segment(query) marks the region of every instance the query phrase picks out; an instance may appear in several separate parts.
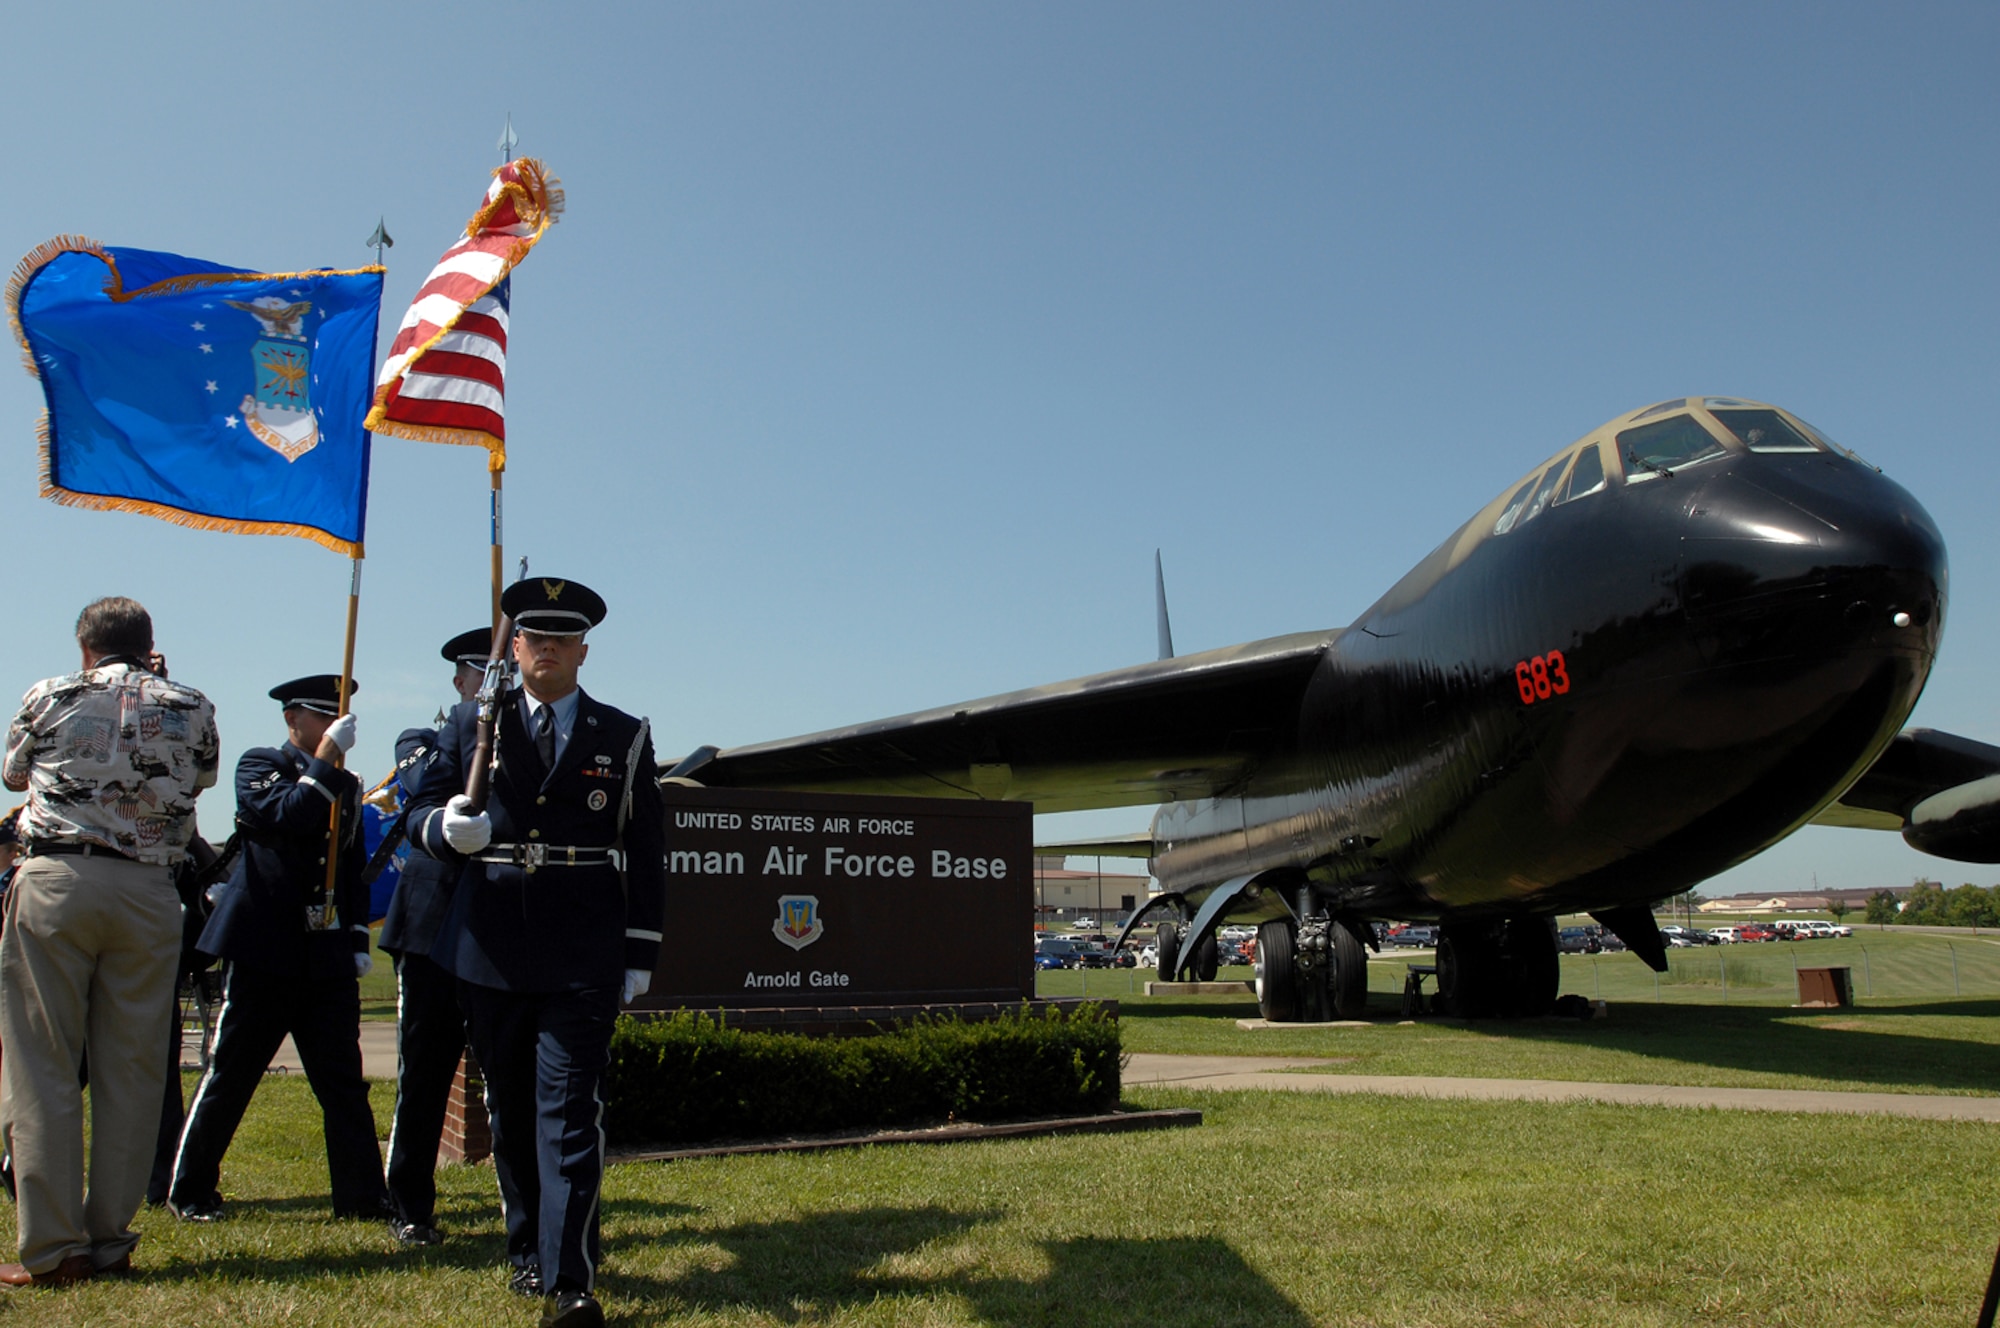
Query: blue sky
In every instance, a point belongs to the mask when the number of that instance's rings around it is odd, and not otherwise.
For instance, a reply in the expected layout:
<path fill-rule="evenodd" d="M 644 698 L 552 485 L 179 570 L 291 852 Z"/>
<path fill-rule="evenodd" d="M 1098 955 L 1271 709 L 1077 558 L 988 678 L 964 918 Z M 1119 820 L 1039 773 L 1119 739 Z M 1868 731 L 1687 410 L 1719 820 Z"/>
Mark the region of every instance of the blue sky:
<path fill-rule="evenodd" d="M 1689 392 L 1780 402 L 1877 462 L 1929 507 L 1951 546 L 1953 592 L 1944 652 L 1914 722 L 2000 740 L 1990 662 L 2000 646 L 1995 409 L 1997 11 L 1992 5 L 728 5 L 76 5 L 12 16 L 0 114 L 10 178 L 0 254 L 18 255 L 60 231 L 270 270 L 360 263 L 378 214 L 393 233 L 382 342 L 483 189 L 504 115 L 566 184 L 570 213 L 517 274 L 510 350 L 508 556 L 596 587 L 612 604 L 582 679 L 597 696 L 652 717 L 662 755 L 799 733 L 1138 662 L 1152 655 L 1152 550 L 1161 548 L 1182 651 L 1348 622 L 1467 515 L 1554 449 L 1626 409 Z M 282 737 L 270 684 L 339 665 L 347 564 L 305 541 L 186 532 L 146 518 L 63 509 L 35 497 L 34 381 L 0 372 L 0 501 L 17 588 L 0 694 L 73 666 L 73 615 L 97 594 L 131 593 L 152 608 L 176 674 L 214 696 L 229 752 Z M 487 498 L 478 452 L 377 439 L 358 659 L 361 769 L 384 771 L 396 731 L 428 720 L 449 695 L 437 645 L 485 614 Z M 1913 854 L 1893 835 L 1811 830 L 1706 887 L 1714 891 L 1902 883 L 1921 873 L 1991 883 L 1991 873 Z M 1143 808 L 1046 822 L 1049 837 L 1143 827 Z M 204 799 L 204 829 L 227 831 L 227 793 Z"/>

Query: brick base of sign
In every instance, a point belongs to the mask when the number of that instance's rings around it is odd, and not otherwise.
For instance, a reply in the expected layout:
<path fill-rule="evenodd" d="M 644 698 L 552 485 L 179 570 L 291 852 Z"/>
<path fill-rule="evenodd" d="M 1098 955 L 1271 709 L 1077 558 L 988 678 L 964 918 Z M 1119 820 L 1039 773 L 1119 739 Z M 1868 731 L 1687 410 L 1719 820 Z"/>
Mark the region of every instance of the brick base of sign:
<path fill-rule="evenodd" d="M 727 1027 L 744 1030 L 796 1033 L 811 1036 L 846 1037 L 868 1036 L 921 1017 L 962 1019 L 968 1022 L 980 1022 L 1024 1011 L 1073 1013 L 1082 1008 L 1100 1008 L 1108 1018 L 1117 1019 L 1120 1007 L 1115 999 L 1054 998 L 1022 1001 L 936 1004 L 756 1007 L 629 1012 L 633 1018 L 662 1018 L 687 1011 L 719 1018 Z"/>
<path fill-rule="evenodd" d="M 446 1115 L 439 1150 L 440 1162 L 472 1164 L 480 1162 L 491 1156 L 491 1132 L 483 1097 L 483 1077 L 469 1048 L 465 1053 L 454 1076 L 447 1104 Z"/>

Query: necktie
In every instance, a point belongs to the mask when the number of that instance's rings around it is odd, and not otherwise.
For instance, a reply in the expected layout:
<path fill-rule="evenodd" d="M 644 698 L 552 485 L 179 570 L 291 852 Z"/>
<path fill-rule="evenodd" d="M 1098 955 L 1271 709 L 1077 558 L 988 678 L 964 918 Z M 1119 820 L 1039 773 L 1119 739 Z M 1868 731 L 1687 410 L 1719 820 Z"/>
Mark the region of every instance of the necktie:
<path fill-rule="evenodd" d="M 553 771 L 555 762 L 555 735 L 552 712 L 550 706 L 542 705 L 536 710 L 536 723 L 535 744 L 543 765 L 546 771 Z"/>

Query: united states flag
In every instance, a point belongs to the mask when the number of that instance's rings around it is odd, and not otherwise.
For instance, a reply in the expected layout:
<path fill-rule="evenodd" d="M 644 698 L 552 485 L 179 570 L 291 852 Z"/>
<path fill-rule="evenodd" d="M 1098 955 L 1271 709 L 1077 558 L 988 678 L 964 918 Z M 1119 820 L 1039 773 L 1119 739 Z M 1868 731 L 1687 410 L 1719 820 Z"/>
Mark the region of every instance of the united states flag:
<path fill-rule="evenodd" d="M 377 432 L 416 440 L 485 446 L 493 469 L 505 468 L 504 396 L 509 309 L 509 274 L 560 215 L 565 201 L 558 183 L 537 160 L 522 158 L 497 169 L 482 206 L 466 226 L 465 238 L 448 249 L 425 281 L 402 322 L 380 375 L 366 427 Z"/>

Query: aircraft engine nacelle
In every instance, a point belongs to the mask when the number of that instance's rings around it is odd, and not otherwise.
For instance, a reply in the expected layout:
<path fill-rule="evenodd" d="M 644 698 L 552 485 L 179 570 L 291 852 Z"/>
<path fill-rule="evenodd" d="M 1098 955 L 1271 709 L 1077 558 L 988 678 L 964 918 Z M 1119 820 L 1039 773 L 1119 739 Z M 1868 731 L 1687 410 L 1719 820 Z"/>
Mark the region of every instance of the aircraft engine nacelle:
<path fill-rule="evenodd" d="M 1916 803 L 1902 832 L 1909 845 L 1929 854 L 1954 860 L 1978 863 L 2000 863 L 2000 775 L 1993 775 L 1949 788 Z"/>

